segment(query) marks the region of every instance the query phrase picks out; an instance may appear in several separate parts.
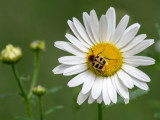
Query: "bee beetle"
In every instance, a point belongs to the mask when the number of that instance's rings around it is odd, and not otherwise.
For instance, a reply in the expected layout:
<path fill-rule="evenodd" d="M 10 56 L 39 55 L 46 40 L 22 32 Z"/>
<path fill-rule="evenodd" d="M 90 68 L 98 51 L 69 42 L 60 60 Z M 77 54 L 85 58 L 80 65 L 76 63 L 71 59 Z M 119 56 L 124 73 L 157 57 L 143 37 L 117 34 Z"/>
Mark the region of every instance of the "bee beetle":
<path fill-rule="evenodd" d="M 88 58 L 88 60 L 91 64 L 93 69 L 98 71 L 99 72 L 104 76 L 101 72 L 102 71 L 106 70 L 105 69 L 105 66 L 108 65 L 108 61 L 107 63 L 105 59 L 112 60 L 117 60 L 115 59 L 111 59 L 104 57 L 98 56 L 105 50 L 103 50 L 99 53 L 96 55 L 94 53 L 92 49 L 91 48 L 92 52 L 92 56 L 91 54 Z"/>

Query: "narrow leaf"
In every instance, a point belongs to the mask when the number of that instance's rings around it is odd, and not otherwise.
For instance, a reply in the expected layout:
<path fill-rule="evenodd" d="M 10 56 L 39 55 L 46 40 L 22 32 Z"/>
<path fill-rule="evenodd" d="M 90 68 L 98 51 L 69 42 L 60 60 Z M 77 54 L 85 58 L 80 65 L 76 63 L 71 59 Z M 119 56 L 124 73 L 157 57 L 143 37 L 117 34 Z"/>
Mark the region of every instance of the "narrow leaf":
<path fill-rule="evenodd" d="M 160 111 L 156 111 L 154 115 L 155 118 L 160 118 Z"/>
<path fill-rule="evenodd" d="M 130 93 L 130 100 L 136 99 L 138 97 L 144 95 L 148 93 L 148 91 L 140 90 L 142 89 L 136 89 L 138 90 L 130 91 L 129 95 Z M 117 103 L 116 104 L 122 103 L 124 103 L 123 97 L 122 99 L 120 96 L 117 98 Z M 109 104 L 111 105 L 105 106 L 104 105 L 103 110 L 106 108 L 110 107 L 114 105 L 116 105 L 113 103 Z"/>
<path fill-rule="evenodd" d="M 0 94 L 0 100 L 2 98 L 6 98 L 16 96 L 18 96 L 18 93 L 9 93 L 5 94 Z"/>
<path fill-rule="evenodd" d="M 31 79 L 32 78 L 28 75 L 29 76 L 24 77 L 26 76 L 20 76 L 20 80 L 25 81 L 27 81 Z"/>
<path fill-rule="evenodd" d="M 58 92 L 61 88 L 62 90 L 62 87 L 60 86 L 58 87 L 54 87 L 47 90 L 47 94 Z"/>
<path fill-rule="evenodd" d="M 62 109 L 64 107 L 60 105 L 59 106 L 55 106 L 49 109 L 45 112 L 45 115 L 47 115 L 58 110 Z"/>
<path fill-rule="evenodd" d="M 21 120 L 35 120 L 24 116 L 17 116 L 16 119 Z"/>

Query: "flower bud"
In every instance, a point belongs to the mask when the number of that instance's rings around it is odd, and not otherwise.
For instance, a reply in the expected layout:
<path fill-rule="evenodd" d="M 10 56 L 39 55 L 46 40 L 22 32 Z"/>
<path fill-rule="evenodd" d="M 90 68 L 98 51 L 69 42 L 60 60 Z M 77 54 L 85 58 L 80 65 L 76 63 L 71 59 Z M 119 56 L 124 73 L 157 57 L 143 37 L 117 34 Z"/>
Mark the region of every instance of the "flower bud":
<path fill-rule="evenodd" d="M 30 44 L 31 49 L 35 51 L 42 50 L 44 51 L 45 49 L 45 42 L 44 41 L 36 40 L 34 41 Z"/>
<path fill-rule="evenodd" d="M 2 50 L 0 57 L 2 61 L 3 62 L 8 64 L 12 64 L 18 62 L 22 57 L 22 52 L 20 48 L 18 47 L 12 46 L 14 45 L 8 44 L 10 45 L 7 45 L 5 49 Z"/>
<path fill-rule="evenodd" d="M 39 85 L 33 89 L 33 94 L 38 96 L 42 96 L 46 93 L 46 89 L 40 85 Z"/>

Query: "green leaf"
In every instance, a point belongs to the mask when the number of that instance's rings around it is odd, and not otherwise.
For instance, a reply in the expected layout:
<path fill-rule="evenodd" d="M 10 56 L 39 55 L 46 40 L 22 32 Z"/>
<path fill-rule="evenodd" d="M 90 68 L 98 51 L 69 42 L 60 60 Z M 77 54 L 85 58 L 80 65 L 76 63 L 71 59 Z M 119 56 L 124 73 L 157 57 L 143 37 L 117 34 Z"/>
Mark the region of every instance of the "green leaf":
<path fill-rule="evenodd" d="M 47 115 L 51 113 L 61 109 L 64 108 L 63 106 L 59 105 L 60 106 L 55 106 L 49 109 L 45 112 L 45 115 Z"/>
<path fill-rule="evenodd" d="M 130 100 L 136 99 L 138 97 L 146 94 L 150 91 L 149 90 L 147 91 L 139 89 L 136 90 L 132 91 L 134 92 L 130 92 Z"/>
<path fill-rule="evenodd" d="M 136 89 L 138 90 L 130 91 L 129 95 L 130 93 L 130 100 L 136 99 L 138 97 L 144 95 L 148 93 L 148 91 L 140 90 L 142 89 Z M 120 96 L 117 98 L 117 103 L 116 104 L 117 104 L 122 103 L 124 103 L 123 97 L 122 99 Z M 110 107 L 114 105 L 116 105 L 113 103 L 111 103 L 111 104 L 107 106 L 103 106 L 103 110 L 106 108 Z"/>
<path fill-rule="evenodd" d="M 60 86 L 59 87 L 55 87 L 48 89 L 46 93 L 48 94 L 57 92 L 61 89 L 63 88 Z"/>
<path fill-rule="evenodd" d="M 6 94 L 0 94 L 0 98 L 6 98 L 16 96 L 20 95 L 17 93 L 8 93 Z"/>
<path fill-rule="evenodd" d="M 160 110 L 158 111 L 156 111 L 154 115 L 155 118 L 160 118 Z"/>
<path fill-rule="evenodd" d="M 24 116 L 17 116 L 16 119 L 21 120 L 35 120 Z"/>
<path fill-rule="evenodd" d="M 31 79 L 31 76 L 27 75 L 29 76 L 24 77 L 26 76 L 20 76 L 20 80 L 25 81 L 27 81 Z"/>

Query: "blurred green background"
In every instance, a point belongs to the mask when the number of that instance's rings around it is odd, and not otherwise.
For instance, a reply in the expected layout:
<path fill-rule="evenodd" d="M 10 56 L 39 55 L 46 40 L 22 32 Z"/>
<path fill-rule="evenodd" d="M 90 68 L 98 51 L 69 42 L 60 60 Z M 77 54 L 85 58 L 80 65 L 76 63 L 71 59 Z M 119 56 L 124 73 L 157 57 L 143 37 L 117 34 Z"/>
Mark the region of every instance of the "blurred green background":
<path fill-rule="evenodd" d="M 68 28 L 67 21 L 68 19 L 72 19 L 72 17 L 76 17 L 82 22 L 82 13 L 85 11 L 89 12 L 90 10 L 95 9 L 99 17 L 103 14 L 105 14 L 106 10 L 111 6 L 115 7 L 117 16 L 117 23 L 123 15 L 127 14 L 130 16 L 130 20 L 129 25 L 137 22 L 141 24 L 141 28 L 138 34 L 145 33 L 148 35 L 148 38 L 152 38 L 158 41 L 158 35 L 155 26 L 156 23 L 160 23 L 160 0 L 0 0 L 0 51 L 9 43 L 11 43 L 22 48 L 23 52 L 23 59 L 17 64 L 17 68 L 20 74 L 24 76 L 31 75 L 33 70 L 33 65 L 34 55 L 29 46 L 30 42 L 34 40 L 45 40 L 46 44 L 46 51 L 41 53 L 41 66 L 40 73 L 38 79 L 38 83 L 48 88 L 55 86 L 61 86 L 64 88 L 56 93 L 51 95 L 47 95 L 44 99 L 44 110 L 55 105 L 63 105 L 65 108 L 47 116 L 47 120 L 72 120 L 72 97 L 73 89 L 69 88 L 66 84 L 72 77 L 65 77 L 61 75 L 55 75 L 51 72 L 53 68 L 58 65 L 57 59 L 62 56 L 67 54 L 66 53 L 54 47 L 54 41 L 60 41 L 65 40 L 64 34 Z M 159 81 L 160 76 L 159 72 L 155 70 L 151 67 L 143 67 L 142 69 L 150 76 L 152 80 L 149 84 L 150 90 L 148 94 L 140 97 L 135 100 L 131 101 L 128 105 L 123 104 L 112 106 L 114 107 L 109 108 L 104 111 L 104 120 L 115 120 L 119 119 L 126 120 L 152 120 L 156 119 L 153 116 L 156 110 L 160 109 L 160 103 L 155 101 L 160 100 L 160 95 L 159 91 L 160 79 Z M 16 96 L 7 98 L 0 99 L 0 120 L 15 120 L 17 116 L 25 116 L 24 106 L 21 98 Z M 16 83 L 10 66 L 0 63 L 0 75 L 1 79 L 0 88 L 0 94 L 9 93 L 15 93 L 19 90 Z M 85 103 L 82 108 L 78 113 L 78 120 L 97 120 L 97 105 L 95 104 L 89 105 Z M 37 105 L 33 104 L 33 109 L 35 117 L 39 118 L 39 113 Z M 27 89 L 29 85 L 29 81 L 23 81 Z M 148 48 L 154 52 L 154 46 Z"/>

